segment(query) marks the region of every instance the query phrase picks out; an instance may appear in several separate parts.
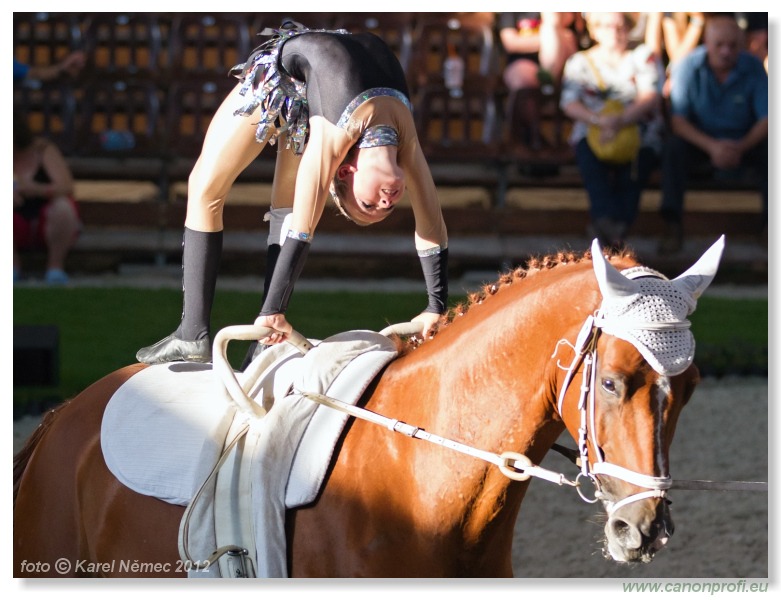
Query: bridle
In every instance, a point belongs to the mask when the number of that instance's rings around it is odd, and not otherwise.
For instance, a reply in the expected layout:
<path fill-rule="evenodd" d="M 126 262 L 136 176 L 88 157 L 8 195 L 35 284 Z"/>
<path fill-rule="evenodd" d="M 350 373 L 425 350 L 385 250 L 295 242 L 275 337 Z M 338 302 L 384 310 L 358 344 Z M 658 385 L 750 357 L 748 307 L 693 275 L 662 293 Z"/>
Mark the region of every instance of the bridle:
<path fill-rule="evenodd" d="M 686 319 L 671 321 L 648 321 L 607 316 L 604 299 L 602 305 L 594 314 L 587 317 L 578 334 L 574 346 L 565 339 L 558 342 L 572 346 L 574 353 L 572 361 L 568 367 L 559 366 L 567 372 L 558 396 L 557 409 L 562 420 L 566 394 L 578 369 L 582 364 L 582 379 L 578 404 L 580 423 L 578 430 L 578 463 L 581 469 L 578 478 L 587 478 L 591 480 L 596 490 L 594 499 L 587 498 L 578 486 L 579 495 L 587 502 L 604 501 L 608 515 L 633 502 L 654 497 L 663 498 L 674 482 L 669 474 L 657 476 L 640 473 L 607 461 L 596 438 L 595 401 L 596 366 L 598 361 L 597 342 L 604 328 L 609 327 L 612 332 L 635 330 L 673 330 L 690 329 L 691 323 Z M 614 502 L 605 498 L 599 475 L 613 477 L 647 489 Z M 665 278 L 652 269 L 637 268 L 631 273 L 623 273 L 630 278 L 647 277 Z M 588 446 L 589 440 L 596 456 L 590 461 Z"/>

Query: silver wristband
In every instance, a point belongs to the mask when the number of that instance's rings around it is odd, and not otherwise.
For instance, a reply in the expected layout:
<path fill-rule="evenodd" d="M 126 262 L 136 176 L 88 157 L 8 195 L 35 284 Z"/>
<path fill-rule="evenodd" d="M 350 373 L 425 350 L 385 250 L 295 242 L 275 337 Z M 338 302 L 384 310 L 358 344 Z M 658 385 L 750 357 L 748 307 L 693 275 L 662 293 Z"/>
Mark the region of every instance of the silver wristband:
<path fill-rule="evenodd" d="M 287 232 L 287 238 L 295 239 L 301 241 L 309 243 L 313 240 L 313 235 L 308 233 L 290 229 Z"/>

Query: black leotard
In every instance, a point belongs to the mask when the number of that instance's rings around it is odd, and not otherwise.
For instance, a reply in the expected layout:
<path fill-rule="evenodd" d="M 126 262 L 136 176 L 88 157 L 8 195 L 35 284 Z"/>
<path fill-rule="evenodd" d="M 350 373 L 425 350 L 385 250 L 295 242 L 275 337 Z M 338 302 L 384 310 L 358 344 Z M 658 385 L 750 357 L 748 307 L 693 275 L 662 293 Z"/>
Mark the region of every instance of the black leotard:
<path fill-rule="evenodd" d="M 310 116 L 322 116 L 332 123 L 336 123 L 349 103 L 361 93 L 372 88 L 392 88 L 409 97 L 405 75 L 395 55 L 381 39 L 371 33 L 341 34 L 330 32 L 308 32 L 285 41 L 281 51 L 281 63 L 286 72 L 294 78 L 306 83 L 306 94 Z"/>

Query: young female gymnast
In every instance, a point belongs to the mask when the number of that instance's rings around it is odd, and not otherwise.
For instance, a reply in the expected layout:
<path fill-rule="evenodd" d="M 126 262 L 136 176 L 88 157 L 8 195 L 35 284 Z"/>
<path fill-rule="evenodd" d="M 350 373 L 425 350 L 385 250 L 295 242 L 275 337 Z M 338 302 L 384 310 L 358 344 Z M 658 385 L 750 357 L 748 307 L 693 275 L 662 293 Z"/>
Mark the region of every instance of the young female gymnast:
<path fill-rule="evenodd" d="M 433 179 L 418 142 L 404 72 L 390 48 L 377 35 L 313 29 L 288 21 L 279 29 L 263 32 L 272 36 L 233 71 L 241 80 L 218 108 L 205 137 L 203 148 L 189 179 L 183 250 L 183 313 L 180 325 L 170 336 L 137 352 L 138 361 L 151 364 L 181 360 L 203 362 L 211 361 L 210 317 L 222 247 L 224 201 L 236 177 L 255 159 L 267 143 L 279 144 L 272 193 L 266 274 L 262 307 L 256 323 L 276 330 L 259 343 L 272 344 L 284 341 L 293 328 L 284 317 L 293 288 L 302 270 L 322 212 L 329 195 L 344 216 L 362 226 L 377 223 L 390 215 L 407 189 L 415 218 L 415 243 L 423 269 L 429 300 L 425 310 L 411 320 L 423 323 L 425 334 L 444 312 L 447 304 L 447 233 Z"/>

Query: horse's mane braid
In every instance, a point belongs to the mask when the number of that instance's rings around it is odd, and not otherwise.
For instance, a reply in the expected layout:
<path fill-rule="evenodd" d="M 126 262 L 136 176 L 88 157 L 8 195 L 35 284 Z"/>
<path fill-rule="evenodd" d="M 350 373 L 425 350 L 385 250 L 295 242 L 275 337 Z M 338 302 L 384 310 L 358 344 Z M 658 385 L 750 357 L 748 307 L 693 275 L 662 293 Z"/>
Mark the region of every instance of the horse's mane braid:
<path fill-rule="evenodd" d="M 565 264 L 579 263 L 591 259 L 591 250 L 579 253 L 561 250 L 553 254 L 530 257 L 525 267 L 519 266 L 500 275 L 496 282 L 484 285 L 480 290 L 468 294 L 466 302 L 462 302 L 451 308 L 443 315 L 430 333 L 429 339 L 435 337 L 438 331 L 464 315 L 468 312 L 471 306 L 482 303 L 486 298 L 495 294 L 501 289 L 541 272 L 549 270 Z M 608 260 L 628 259 L 637 261 L 634 251 L 628 248 L 623 248 L 618 250 L 604 249 Z M 405 340 L 398 340 L 399 355 L 405 354 L 427 341 L 412 337 Z"/>

